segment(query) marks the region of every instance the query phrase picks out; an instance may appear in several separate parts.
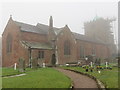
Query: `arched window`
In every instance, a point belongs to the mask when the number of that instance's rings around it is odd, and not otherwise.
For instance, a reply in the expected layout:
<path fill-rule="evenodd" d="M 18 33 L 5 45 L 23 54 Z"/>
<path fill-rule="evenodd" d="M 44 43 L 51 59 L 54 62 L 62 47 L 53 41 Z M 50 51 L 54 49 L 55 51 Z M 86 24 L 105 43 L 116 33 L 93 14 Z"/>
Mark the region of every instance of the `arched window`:
<path fill-rule="evenodd" d="M 67 39 L 64 43 L 64 55 L 70 55 L 71 54 L 70 49 L 70 43 Z"/>
<path fill-rule="evenodd" d="M 13 52 L 12 51 L 12 37 L 9 33 L 6 39 L 6 49 L 7 53 Z"/>

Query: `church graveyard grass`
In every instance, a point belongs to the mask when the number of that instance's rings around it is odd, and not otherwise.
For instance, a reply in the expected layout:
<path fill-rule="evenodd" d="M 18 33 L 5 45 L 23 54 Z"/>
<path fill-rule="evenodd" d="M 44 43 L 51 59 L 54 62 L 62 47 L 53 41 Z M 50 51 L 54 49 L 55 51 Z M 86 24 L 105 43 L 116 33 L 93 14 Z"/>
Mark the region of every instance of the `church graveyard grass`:
<path fill-rule="evenodd" d="M 71 84 L 71 80 L 63 74 L 60 72 L 52 68 L 46 68 L 32 69 L 28 68 L 27 67 L 26 72 L 22 72 L 20 73 L 24 73 L 27 75 L 16 77 L 12 77 L 6 78 L 2 77 L 2 87 L 5 88 L 70 88 Z M 15 70 L 12 68 L 3 68 L 3 76 L 11 75 L 20 74 L 18 71 L 18 70 L 19 69 Z"/>
<path fill-rule="evenodd" d="M 69 88 L 71 83 L 71 80 L 59 72 L 53 69 L 54 68 L 49 68 L 45 67 L 47 68 L 36 68 L 38 69 L 30 68 L 25 68 L 25 71 L 24 72 L 20 72 L 19 68 L 18 67 L 15 71 L 14 68 L 2 68 L 2 75 L 3 85 L 2 83 L 3 88 Z M 70 67 L 62 66 L 62 68 L 66 69 L 70 69 L 81 72 L 86 73 L 93 76 L 100 80 L 106 87 L 107 85 L 107 88 L 117 88 L 118 86 L 118 69 L 117 67 L 113 67 L 114 66 L 116 65 L 114 64 L 109 64 L 108 67 L 112 67 L 112 68 L 113 69 L 105 69 L 106 65 L 100 65 L 105 68 L 103 69 L 97 69 L 99 70 L 93 69 L 92 73 L 90 69 L 86 72 L 85 67 L 79 67 L 81 66 L 73 67 L 74 66 Z M 15 75 L 21 74 L 23 73 L 27 74 L 25 76 L 15 77 L 3 78 L 5 77 Z M 55 81 L 57 82 L 59 83 L 55 83 Z M 37 83 L 34 82 L 39 82 Z M 62 81 L 61 79 L 62 77 Z M 98 72 L 99 71 L 101 72 Z M 52 82 L 54 83 L 51 83 Z"/>

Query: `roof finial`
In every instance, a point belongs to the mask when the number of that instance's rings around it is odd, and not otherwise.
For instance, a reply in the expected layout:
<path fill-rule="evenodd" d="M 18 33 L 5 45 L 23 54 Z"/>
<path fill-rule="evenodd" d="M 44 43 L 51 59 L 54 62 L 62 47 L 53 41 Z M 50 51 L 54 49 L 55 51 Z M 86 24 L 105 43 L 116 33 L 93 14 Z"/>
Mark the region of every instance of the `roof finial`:
<path fill-rule="evenodd" d="M 66 27 L 68 27 L 67 23 L 65 26 Z"/>
<path fill-rule="evenodd" d="M 12 15 L 10 15 L 10 19 L 12 19 Z"/>

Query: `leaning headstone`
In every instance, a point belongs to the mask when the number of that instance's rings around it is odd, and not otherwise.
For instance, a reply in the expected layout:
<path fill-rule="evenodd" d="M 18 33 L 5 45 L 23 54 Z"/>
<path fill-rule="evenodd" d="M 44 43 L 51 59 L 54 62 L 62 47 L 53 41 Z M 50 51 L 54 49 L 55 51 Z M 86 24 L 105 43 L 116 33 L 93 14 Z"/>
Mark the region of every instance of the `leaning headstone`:
<path fill-rule="evenodd" d="M 20 58 L 19 61 L 19 72 L 25 72 L 25 60 Z"/>

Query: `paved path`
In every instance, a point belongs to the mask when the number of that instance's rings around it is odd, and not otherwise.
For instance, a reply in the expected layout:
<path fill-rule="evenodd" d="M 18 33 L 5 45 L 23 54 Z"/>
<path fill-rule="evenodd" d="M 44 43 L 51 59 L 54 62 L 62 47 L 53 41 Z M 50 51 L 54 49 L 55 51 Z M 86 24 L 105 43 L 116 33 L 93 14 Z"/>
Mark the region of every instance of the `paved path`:
<path fill-rule="evenodd" d="M 57 70 L 61 72 L 62 72 L 69 77 L 70 77 L 73 82 L 73 84 L 74 88 L 98 88 L 96 82 L 92 79 L 86 76 L 76 73 L 71 71 L 58 68 L 54 68 Z M 95 89 L 95 90 L 96 90 L 97 89 Z"/>

